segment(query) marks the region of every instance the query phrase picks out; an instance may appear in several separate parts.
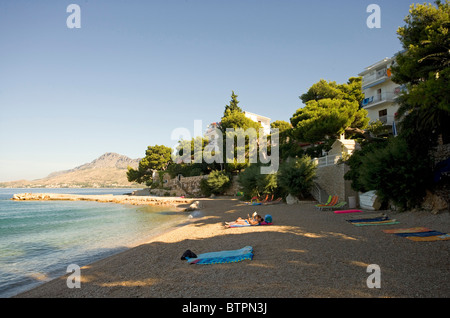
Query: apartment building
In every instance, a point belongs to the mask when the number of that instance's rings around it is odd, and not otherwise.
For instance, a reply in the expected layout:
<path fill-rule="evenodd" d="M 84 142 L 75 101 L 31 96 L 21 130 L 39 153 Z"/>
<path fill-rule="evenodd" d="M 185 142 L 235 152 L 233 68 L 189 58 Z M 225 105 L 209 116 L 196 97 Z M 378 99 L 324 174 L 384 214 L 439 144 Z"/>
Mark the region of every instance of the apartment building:
<path fill-rule="evenodd" d="M 271 119 L 267 117 L 256 114 L 246 111 L 244 111 L 245 116 L 255 122 L 259 122 L 264 130 L 264 133 L 268 135 L 270 134 L 270 125 Z"/>
<path fill-rule="evenodd" d="M 391 58 L 386 58 L 368 67 L 358 75 L 362 77 L 362 88 L 365 98 L 362 103 L 362 107 L 368 111 L 368 116 L 371 122 L 379 120 L 386 125 L 393 125 L 395 116 L 399 106 L 395 101 L 402 91 L 403 87 L 395 83 L 391 79 L 391 67 L 395 61 L 395 56 Z"/>

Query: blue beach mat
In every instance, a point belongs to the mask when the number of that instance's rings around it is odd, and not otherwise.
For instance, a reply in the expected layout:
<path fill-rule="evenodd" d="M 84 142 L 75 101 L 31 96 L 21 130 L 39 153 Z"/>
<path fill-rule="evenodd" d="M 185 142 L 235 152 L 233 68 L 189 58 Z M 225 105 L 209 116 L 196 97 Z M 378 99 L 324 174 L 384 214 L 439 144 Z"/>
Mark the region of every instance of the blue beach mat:
<path fill-rule="evenodd" d="M 388 216 L 385 215 L 381 216 L 372 218 L 356 219 L 351 219 L 346 221 L 356 226 L 366 226 L 387 225 L 396 224 L 400 223 L 398 221 L 394 219 L 390 219 Z"/>
<path fill-rule="evenodd" d="M 252 260 L 253 256 L 253 249 L 250 245 L 238 250 L 221 251 L 206 253 L 198 255 L 197 258 L 188 258 L 188 264 L 201 264 L 205 265 L 210 264 L 215 264 L 230 263 L 237 262 L 245 260 Z"/>
<path fill-rule="evenodd" d="M 395 235 L 402 237 L 422 237 L 437 236 L 441 236 L 447 234 L 442 232 L 436 231 L 429 231 L 427 232 L 408 233 L 396 233 Z"/>

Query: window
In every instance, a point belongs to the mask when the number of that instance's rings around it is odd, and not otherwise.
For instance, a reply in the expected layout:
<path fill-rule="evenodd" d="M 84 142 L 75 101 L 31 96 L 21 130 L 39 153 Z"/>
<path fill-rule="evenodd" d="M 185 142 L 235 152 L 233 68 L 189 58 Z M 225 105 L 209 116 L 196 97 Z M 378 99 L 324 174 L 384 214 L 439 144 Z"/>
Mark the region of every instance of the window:
<path fill-rule="evenodd" d="M 384 116 L 387 116 L 387 109 L 384 109 L 379 111 L 379 116 L 380 118 Z"/>

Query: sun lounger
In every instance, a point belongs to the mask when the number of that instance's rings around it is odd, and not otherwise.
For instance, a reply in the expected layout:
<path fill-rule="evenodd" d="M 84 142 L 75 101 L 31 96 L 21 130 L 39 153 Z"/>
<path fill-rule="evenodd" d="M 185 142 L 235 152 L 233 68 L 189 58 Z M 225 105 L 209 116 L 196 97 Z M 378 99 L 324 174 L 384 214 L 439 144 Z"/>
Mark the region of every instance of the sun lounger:
<path fill-rule="evenodd" d="M 316 206 L 316 207 L 329 205 L 330 204 L 333 197 L 333 196 L 330 195 L 326 203 L 322 204 L 320 203 L 314 206 Z"/>
<path fill-rule="evenodd" d="M 272 205 L 276 204 L 281 203 L 282 199 L 283 198 L 279 198 L 273 201 L 269 201 L 264 203 L 264 205 Z"/>
<path fill-rule="evenodd" d="M 337 196 L 333 196 L 330 202 L 331 203 L 320 205 L 316 205 L 316 208 L 320 209 L 318 210 L 338 209 L 344 207 L 347 203 L 343 201 L 341 202 L 339 202 L 339 197 Z"/>

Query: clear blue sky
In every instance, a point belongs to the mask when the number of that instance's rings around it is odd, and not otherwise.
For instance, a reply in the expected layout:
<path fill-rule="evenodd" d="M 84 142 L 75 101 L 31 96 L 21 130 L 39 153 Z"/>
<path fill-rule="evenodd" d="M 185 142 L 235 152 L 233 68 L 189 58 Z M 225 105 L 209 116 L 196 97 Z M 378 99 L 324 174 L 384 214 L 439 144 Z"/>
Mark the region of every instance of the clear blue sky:
<path fill-rule="evenodd" d="M 290 0 L 152 0 L 148 1 L 88 0 L 5 0 L 0 2 L 0 181 L 41 178 L 54 171 L 68 169 L 91 161 L 106 152 L 116 152 L 134 158 L 143 157 L 147 146 L 159 144 L 175 146 L 170 134 L 175 128 L 184 127 L 194 132 L 194 120 L 203 120 L 203 125 L 220 120 L 233 89 L 238 96 L 242 109 L 287 122 L 297 109 L 303 106 L 298 97 L 317 81 L 324 79 L 342 83 L 368 66 L 399 51 L 401 46 L 396 33 L 414 0 L 338 0 L 316 1 Z M 373 2 L 381 7 L 381 29 L 369 29 L 366 24 L 367 16 L 366 8 Z M 81 7 L 81 29 L 68 29 L 66 7 L 73 2 Z"/>

